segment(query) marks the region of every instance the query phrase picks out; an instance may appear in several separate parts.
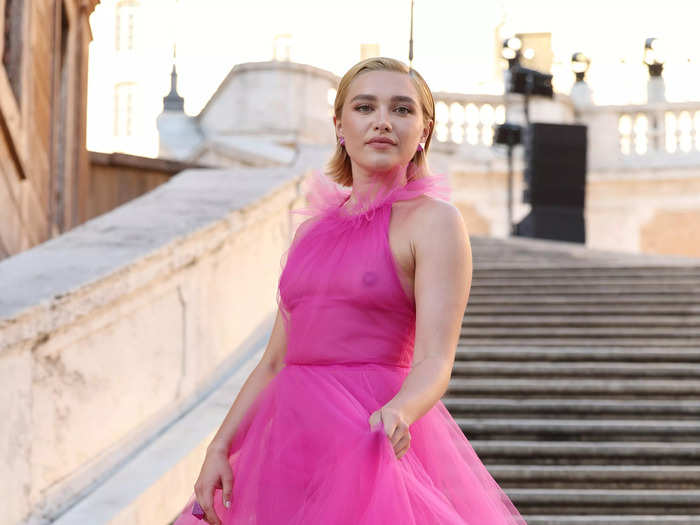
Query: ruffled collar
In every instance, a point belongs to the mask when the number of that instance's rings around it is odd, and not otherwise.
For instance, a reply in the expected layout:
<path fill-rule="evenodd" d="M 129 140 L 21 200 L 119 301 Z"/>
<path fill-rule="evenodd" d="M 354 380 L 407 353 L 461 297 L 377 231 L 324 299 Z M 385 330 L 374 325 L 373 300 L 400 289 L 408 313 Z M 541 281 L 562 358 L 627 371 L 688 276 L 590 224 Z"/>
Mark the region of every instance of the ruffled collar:
<path fill-rule="evenodd" d="M 374 197 L 361 200 L 348 208 L 347 203 L 352 195 L 352 191 L 347 191 L 345 196 L 341 200 L 336 209 L 338 214 L 341 218 L 350 220 L 360 218 L 360 217 L 370 221 L 376 213 L 377 209 L 393 201 L 393 197 L 409 184 L 405 182 L 399 185 L 391 187 L 388 189 L 382 188 Z"/>
<path fill-rule="evenodd" d="M 341 221 L 371 221 L 379 209 L 397 200 L 410 199 L 421 194 L 426 194 L 440 199 L 450 201 L 451 189 L 445 174 L 427 174 L 418 170 L 412 162 L 407 166 L 399 166 L 382 179 L 377 181 L 377 185 L 370 188 L 371 197 L 362 197 L 349 209 L 345 205 L 352 194 L 352 189 L 337 185 L 319 170 L 313 171 L 306 181 L 307 189 L 305 193 L 308 206 L 294 211 L 304 215 L 318 215 L 331 216 Z"/>

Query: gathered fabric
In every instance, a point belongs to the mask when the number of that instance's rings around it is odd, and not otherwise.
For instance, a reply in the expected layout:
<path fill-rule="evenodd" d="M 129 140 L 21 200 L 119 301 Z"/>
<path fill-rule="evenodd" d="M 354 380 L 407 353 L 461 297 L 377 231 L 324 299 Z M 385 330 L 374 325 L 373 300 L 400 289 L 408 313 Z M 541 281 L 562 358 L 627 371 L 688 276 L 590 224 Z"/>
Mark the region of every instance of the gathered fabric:
<path fill-rule="evenodd" d="M 441 400 L 408 428 L 412 438 L 407 452 L 398 460 L 382 425 L 370 429 L 369 416 L 395 396 L 411 369 L 415 337 L 416 317 L 415 298 L 404 288 L 388 237 L 393 202 L 425 196 L 449 201 L 450 187 L 445 174 L 423 174 L 412 163 L 375 176 L 363 194 L 351 194 L 317 171 L 305 180 L 307 207 L 292 212 L 308 219 L 283 257 L 276 297 L 287 335 L 285 367 L 269 382 L 246 413 L 230 444 L 229 459 L 234 478 L 231 507 L 223 507 L 220 488 L 214 492 L 214 506 L 224 525 L 331 525 L 527 525 L 517 510 L 483 464 Z M 201 522 L 191 515 L 194 493 L 173 525 L 192 525 Z"/>

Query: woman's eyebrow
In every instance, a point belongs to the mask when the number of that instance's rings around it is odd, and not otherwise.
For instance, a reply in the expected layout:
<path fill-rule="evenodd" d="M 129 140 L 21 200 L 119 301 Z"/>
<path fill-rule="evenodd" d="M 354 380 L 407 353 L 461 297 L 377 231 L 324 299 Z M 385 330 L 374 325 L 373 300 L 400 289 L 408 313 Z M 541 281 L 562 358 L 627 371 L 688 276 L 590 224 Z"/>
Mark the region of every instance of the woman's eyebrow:
<path fill-rule="evenodd" d="M 416 105 L 416 103 L 411 97 L 405 96 L 396 95 L 391 97 L 391 101 L 396 101 L 407 102 Z M 351 103 L 359 99 L 364 99 L 374 101 L 378 100 L 376 96 L 367 94 L 361 94 L 357 95 L 350 101 Z"/>

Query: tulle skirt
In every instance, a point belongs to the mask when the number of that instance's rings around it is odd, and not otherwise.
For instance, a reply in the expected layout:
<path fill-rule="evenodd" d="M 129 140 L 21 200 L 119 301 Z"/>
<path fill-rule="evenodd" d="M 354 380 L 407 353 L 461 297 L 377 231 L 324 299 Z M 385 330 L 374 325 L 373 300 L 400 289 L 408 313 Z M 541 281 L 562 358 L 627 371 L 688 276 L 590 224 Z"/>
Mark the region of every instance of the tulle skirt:
<path fill-rule="evenodd" d="M 262 391 L 237 430 L 230 447 L 229 460 L 234 477 L 231 507 L 223 507 L 221 489 L 214 493 L 215 508 L 224 525 L 251 524 L 264 525 L 359 524 L 446 525 L 526 525 L 524 520 L 487 470 L 441 401 L 409 427 L 411 438 L 409 450 L 398 460 L 382 425 L 370 429 L 369 415 L 390 400 L 397 392 L 410 369 L 376 364 L 287 364 Z M 190 525 L 204 523 L 192 515 L 193 494 L 173 525 Z"/>

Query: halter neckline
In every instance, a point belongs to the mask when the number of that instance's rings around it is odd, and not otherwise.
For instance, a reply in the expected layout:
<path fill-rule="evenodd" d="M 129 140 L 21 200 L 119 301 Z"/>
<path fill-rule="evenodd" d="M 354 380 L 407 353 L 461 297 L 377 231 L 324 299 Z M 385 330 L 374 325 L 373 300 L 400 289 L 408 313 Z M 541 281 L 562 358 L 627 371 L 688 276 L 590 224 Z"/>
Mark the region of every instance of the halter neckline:
<path fill-rule="evenodd" d="M 372 213 L 372 217 L 377 209 L 386 205 L 394 201 L 393 197 L 397 196 L 399 191 L 409 186 L 408 183 L 407 184 L 393 188 L 382 197 L 376 199 L 365 208 L 358 212 L 353 213 L 349 213 L 345 207 L 345 205 L 351 196 L 349 191 L 345 197 L 343 197 L 336 209 L 342 218 L 353 219 L 359 217 L 363 217 L 367 218 L 368 214 Z"/>
<path fill-rule="evenodd" d="M 449 201 L 451 190 L 446 173 L 420 173 L 411 166 L 411 171 L 407 173 L 406 182 L 402 184 L 389 184 L 381 186 L 372 197 L 360 196 L 360 202 L 353 203 L 354 209 L 344 207 L 352 193 L 352 188 L 342 187 L 335 183 L 320 170 L 313 170 L 304 181 L 307 206 L 300 209 L 296 209 L 291 213 L 309 216 L 322 216 L 344 224 L 358 224 L 366 221 L 371 222 L 377 212 L 397 200 L 407 200 L 419 195 L 425 194 Z"/>

